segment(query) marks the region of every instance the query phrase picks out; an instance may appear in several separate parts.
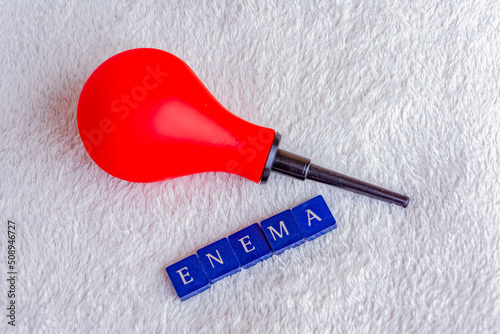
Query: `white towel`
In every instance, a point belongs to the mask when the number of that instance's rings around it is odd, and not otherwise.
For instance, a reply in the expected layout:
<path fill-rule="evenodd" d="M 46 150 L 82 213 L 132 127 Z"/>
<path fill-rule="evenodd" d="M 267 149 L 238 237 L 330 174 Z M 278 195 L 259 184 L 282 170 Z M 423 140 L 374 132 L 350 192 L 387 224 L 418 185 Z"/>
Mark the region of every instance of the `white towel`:
<path fill-rule="evenodd" d="M 500 332 L 500 133 L 500 4 L 495 1 L 320 1 L 196 2 L 198 1 L 6 1 L 0 12 L 1 135 L 0 150 L 0 256 L 2 264 L 0 274 L 0 332 L 39 333 L 222 333 L 314 333 L 461 333 Z M 310 181 L 304 182 L 273 174 L 267 185 L 258 185 L 233 175 L 210 173 L 150 184 L 133 184 L 114 178 L 96 167 L 83 147 L 76 124 L 77 99 L 86 80 L 99 64 L 120 51 L 138 47 L 154 47 L 173 53 L 188 63 L 217 99 L 235 114 L 254 123 L 275 129 L 283 135 L 281 148 L 312 158 L 315 163 L 411 196 L 411 204 L 405 209 Z M 164 267 L 233 232 L 322 193 L 338 223 L 337 230 L 223 280 L 201 294 L 183 302 L 177 298 Z M 7 219 L 16 222 L 16 327 L 8 325 Z"/>

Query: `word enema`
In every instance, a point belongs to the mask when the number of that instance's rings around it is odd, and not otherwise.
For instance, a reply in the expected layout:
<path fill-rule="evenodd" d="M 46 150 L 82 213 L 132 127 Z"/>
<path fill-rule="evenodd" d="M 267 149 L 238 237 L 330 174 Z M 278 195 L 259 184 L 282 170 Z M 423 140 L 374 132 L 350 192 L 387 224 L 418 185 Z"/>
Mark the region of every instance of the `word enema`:
<path fill-rule="evenodd" d="M 167 267 L 166 271 L 180 299 L 185 300 L 207 289 L 216 282 L 241 270 L 241 268 L 247 269 L 261 261 L 304 243 L 312 240 L 336 228 L 336 222 L 321 194 L 297 206 L 291 210 L 287 210 L 264 220 L 260 224 L 256 223 L 200 249 L 195 253 Z"/>

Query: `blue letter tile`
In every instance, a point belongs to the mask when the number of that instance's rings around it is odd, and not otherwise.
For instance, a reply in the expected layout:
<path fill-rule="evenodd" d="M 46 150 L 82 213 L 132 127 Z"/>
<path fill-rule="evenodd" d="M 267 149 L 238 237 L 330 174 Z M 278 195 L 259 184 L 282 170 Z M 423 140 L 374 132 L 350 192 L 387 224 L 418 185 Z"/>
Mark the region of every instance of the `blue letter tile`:
<path fill-rule="evenodd" d="M 275 254 L 279 254 L 283 252 L 287 249 L 295 247 L 305 242 L 304 236 L 293 215 L 291 210 L 286 210 L 261 222 L 260 225 L 265 235 Z"/>
<path fill-rule="evenodd" d="M 197 251 L 200 262 L 206 274 L 212 283 L 213 283 L 237 272 L 241 270 L 238 260 L 232 250 L 227 238 L 224 238 L 204 247 Z"/>
<path fill-rule="evenodd" d="M 326 203 L 321 195 L 319 195 L 299 205 L 292 209 L 293 214 L 308 241 L 312 240 L 336 228 L 337 227 L 336 222 Z"/>
<path fill-rule="evenodd" d="M 209 288 L 210 288 L 210 283 L 208 278 L 202 268 L 197 256 L 194 254 L 167 267 L 166 271 L 177 293 L 181 300 L 185 300 Z"/>
<path fill-rule="evenodd" d="M 247 269 L 261 261 L 262 261 L 272 256 L 272 251 L 262 230 L 258 223 L 255 223 L 233 234 L 228 237 L 229 242 L 233 250 L 237 257 L 240 264 L 243 268 Z"/>

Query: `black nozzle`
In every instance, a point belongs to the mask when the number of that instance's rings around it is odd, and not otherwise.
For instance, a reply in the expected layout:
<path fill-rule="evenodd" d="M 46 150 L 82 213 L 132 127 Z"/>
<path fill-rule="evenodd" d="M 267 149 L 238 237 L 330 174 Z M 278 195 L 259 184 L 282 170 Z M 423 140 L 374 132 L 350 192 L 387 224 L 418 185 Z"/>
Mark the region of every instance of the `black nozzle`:
<path fill-rule="evenodd" d="M 341 188 L 353 192 L 398 205 L 406 208 L 409 202 L 409 197 L 391 191 L 362 181 L 322 167 L 311 163 L 310 159 L 288 152 L 284 150 L 278 149 L 279 139 L 280 137 L 278 133 L 274 144 L 269 156 L 265 171 L 267 171 L 266 177 L 262 179 L 263 184 L 267 179 L 271 170 L 296 178 L 303 180 L 309 179 Z"/>

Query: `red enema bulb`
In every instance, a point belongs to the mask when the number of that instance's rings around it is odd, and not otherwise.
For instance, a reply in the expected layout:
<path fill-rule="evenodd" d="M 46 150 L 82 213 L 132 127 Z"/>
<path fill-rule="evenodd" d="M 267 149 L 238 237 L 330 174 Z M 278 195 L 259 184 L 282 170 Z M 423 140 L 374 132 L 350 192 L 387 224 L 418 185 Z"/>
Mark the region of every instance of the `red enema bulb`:
<path fill-rule="evenodd" d="M 143 48 L 125 51 L 110 58 L 96 69 L 83 88 L 78 105 L 78 127 L 85 147 L 96 164 L 113 176 L 132 182 L 153 182 L 197 173 L 213 171 L 233 173 L 256 182 L 260 181 L 272 144 L 276 134 L 274 130 L 249 123 L 226 110 L 210 93 L 187 64 L 173 55 L 160 50 Z"/>
<path fill-rule="evenodd" d="M 309 159 L 278 149 L 280 135 L 271 129 L 250 123 L 229 112 L 212 96 L 188 65 L 173 55 L 162 50 L 142 48 L 125 51 L 112 57 L 99 66 L 92 74 L 84 86 L 79 100 L 77 118 L 80 135 L 86 149 L 95 163 L 108 173 L 123 180 L 134 182 L 154 182 L 201 172 L 225 172 L 239 175 L 257 183 L 266 181 L 271 169 L 303 180 L 310 179 L 339 187 L 403 206 L 408 204 L 408 197 L 387 190 L 346 176 L 312 164 Z"/>

